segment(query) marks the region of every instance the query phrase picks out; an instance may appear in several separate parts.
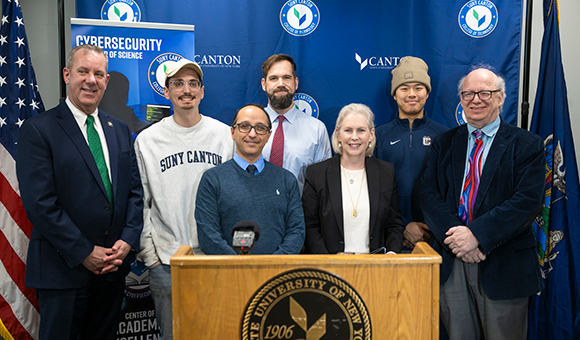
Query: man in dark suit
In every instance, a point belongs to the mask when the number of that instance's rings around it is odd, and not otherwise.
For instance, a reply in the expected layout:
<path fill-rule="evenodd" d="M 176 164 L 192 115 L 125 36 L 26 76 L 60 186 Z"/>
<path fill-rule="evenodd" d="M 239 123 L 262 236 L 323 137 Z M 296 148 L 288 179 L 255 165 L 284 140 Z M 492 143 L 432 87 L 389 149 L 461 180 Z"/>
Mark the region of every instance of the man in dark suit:
<path fill-rule="evenodd" d="M 444 257 L 441 272 L 441 316 L 451 339 L 526 339 L 528 298 L 542 289 L 542 283 L 535 248 L 536 242 L 529 223 L 542 203 L 544 183 L 544 168 L 543 145 L 540 137 L 506 123 L 499 116 L 505 97 L 505 81 L 490 70 L 481 68 L 473 71 L 460 81 L 459 86 L 462 107 L 468 124 L 455 128 L 435 138 L 422 181 L 422 200 L 426 222 L 435 237 L 431 239 L 432 246 Z"/>
<path fill-rule="evenodd" d="M 117 322 L 124 293 L 124 280 L 138 246 L 142 225 L 142 189 L 130 131 L 127 125 L 97 108 L 108 82 L 107 59 L 102 50 L 94 45 L 82 45 L 71 50 L 67 65 L 62 72 L 68 88 L 68 98 L 58 106 L 27 120 L 20 129 L 18 139 L 17 172 L 22 200 L 29 219 L 34 226 L 29 244 L 25 285 L 35 288 L 40 307 L 40 339 L 116 339 Z"/>

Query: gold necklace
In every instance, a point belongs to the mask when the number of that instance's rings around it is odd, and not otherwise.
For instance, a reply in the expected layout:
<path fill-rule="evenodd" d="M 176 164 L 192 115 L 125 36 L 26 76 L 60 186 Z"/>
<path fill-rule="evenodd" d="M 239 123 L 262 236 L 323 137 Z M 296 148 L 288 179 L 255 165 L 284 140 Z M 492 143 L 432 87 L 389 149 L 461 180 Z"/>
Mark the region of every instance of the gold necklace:
<path fill-rule="evenodd" d="M 352 218 L 356 218 L 358 216 L 357 209 L 359 203 L 360 197 L 362 190 L 362 185 L 364 182 L 365 175 L 366 171 L 363 171 L 363 174 L 361 180 L 361 186 L 360 186 L 357 200 L 356 205 L 354 204 L 351 193 L 350 188 L 347 184 L 347 187 L 348 191 L 351 202 L 351 204 L 353 207 L 353 211 L 351 214 Z M 346 168 L 342 165 L 344 176 L 345 174 L 345 180 L 347 180 L 348 182 L 348 178 L 346 174 Z M 363 168 L 360 170 L 364 170 L 364 166 Z"/>
<path fill-rule="evenodd" d="M 354 183 L 354 179 L 362 169 L 364 169 L 364 167 L 361 169 L 357 170 L 354 175 L 352 175 L 350 180 L 348 180 L 348 177 L 346 173 L 346 170 L 344 170 L 345 176 L 345 177 L 350 184 L 352 185 Z M 346 169 L 344 167 L 343 165 L 343 169 Z"/>

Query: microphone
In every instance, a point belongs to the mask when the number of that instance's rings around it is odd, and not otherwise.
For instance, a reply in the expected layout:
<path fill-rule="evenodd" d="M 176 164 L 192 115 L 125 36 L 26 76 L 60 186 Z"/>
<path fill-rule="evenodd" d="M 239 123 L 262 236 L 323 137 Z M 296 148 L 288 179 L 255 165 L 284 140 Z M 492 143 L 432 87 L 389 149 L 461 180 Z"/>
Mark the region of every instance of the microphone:
<path fill-rule="evenodd" d="M 253 248 L 255 243 L 259 238 L 260 234 L 260 230 L 259 226 L 256 222 L 249 220 L 242 220 L 237 223 L 232 229 L 231 234 L 233 238 L 232 244 L 232 248 L 236 251 L 243 255 L 249 254 L 249 253 Z"/>

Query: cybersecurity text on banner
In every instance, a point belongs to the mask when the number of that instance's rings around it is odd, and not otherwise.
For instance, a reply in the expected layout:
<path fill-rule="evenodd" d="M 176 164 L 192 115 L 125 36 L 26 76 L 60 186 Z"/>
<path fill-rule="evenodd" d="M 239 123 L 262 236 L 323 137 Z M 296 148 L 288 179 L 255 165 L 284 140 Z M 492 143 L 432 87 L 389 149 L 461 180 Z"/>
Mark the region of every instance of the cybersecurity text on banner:
<path fill-rule="evenodd" d="M 0 277 L 4 278 L 0 281 L 0 337 L 7 339 L 38 339 L 39 307 L 33 289 L 25 287 L 24 282 L 26 257 L 32 226 L 28 220 L 20 199 L 15 163 L 17 148 L 17 137 L 18 129 L 26 119 L 44 110 L 38 89 L 34 72 L 32 67 L 21 9 L 18 1 L 2 0 L 2 14 L 0 34 L 0 234 Z"/>
<path fill-rule="evenodd" d="M 580 210 L 579 183 L 574 146 L 571 130 L 566 87 L 562 64 L 557 0 L 544 0 L 544 34 L 542 44 L 540 70 L 531 126 L 531 131 L 544 138 L 546 162 L 545 190 L 546 194 L 542 212 L 534 221 L 540 265 L 545 282 L 545 287 L 538 295 L 533 297 L 530 310 L 528 339 L 580 339 L 580 314 L 578 308 L 580 304 L 580 221 L 579 216 Z"/>
<path fill-rule="evenodd" d="M 72 18 L 71 35 L 73 47 L 84 44 L 92 44 L 101 47 L 108 56 L 108 68 L 110 79 L 99 108 L 114 116 L 127 124 L 131 129 L 133 133 L 138 133 L 157 120 L 163 118 L 163 114 L 158 112 L 158 107 L 170 104 L 164 96 L 163 89 L 167 64 L 184 58 L 192 60 L 195 55 L 195 34 L 193 25 L 185 25 L 131 22 L 116 23 L 109 21 L 80 19 Z"/>

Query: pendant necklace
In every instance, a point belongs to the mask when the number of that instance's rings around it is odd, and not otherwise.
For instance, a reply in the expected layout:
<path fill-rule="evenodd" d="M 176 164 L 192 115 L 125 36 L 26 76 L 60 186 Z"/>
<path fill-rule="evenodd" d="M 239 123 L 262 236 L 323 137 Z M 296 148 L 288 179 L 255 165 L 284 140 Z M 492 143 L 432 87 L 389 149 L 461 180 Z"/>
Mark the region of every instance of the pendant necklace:
<path fill-rule="evenodd" d="M 347 175 L 346 170 L 344 170 L 345 176 L 345 177 L 350 184 L 352 185 L 354 183 L 354 179 L 358 174 L 360 171 L 361 170 L 365 168 L 363 166 L 363 168 L 356 171 L 354 175 L 352 175 L 350 180 L 349 180 Z M 344 167 L 343 165 L 343 169 L 345 169 Z"/>
<path fill-rule="evenodd" d="M 358 217 L 357 209 L 360 198 L 360 195 L 362 191 L 362 185 L 364 181 L 365 173 L 367 172 L 363 171 L 363 174 L 361 180 L 361 186 L 360 186 L 356 204 L 356 206 L 353 201 L 352 196 L 350 189 L 350 187 L 348 184 L 347 187 L 348 191 L 352 206 L 353 206 L 353 212 L 351 213 L 351 217 L 354 218 Z M 350 182 L 346 173 L 346 167 L 342 166 L 345 177 L 345 181 L 346 180 L 352 184 L 353 182 L 354 184 L 354 178 L 356 175 L 351 178 Z M 360 170 L 364 170 L 364 166 L 363 168 Z"/>

